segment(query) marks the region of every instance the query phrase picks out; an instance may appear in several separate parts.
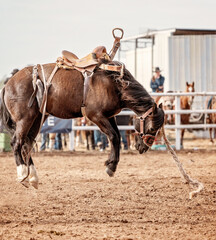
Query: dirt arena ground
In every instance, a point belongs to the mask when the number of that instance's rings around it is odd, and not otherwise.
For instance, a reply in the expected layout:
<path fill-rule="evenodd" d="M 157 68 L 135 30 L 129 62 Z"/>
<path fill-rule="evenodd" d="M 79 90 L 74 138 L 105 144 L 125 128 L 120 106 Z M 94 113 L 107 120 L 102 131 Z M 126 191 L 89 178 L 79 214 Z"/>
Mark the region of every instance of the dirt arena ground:
<path fill-rule="evenodd" d="M 167 152 L 149 152 L 144 155 L 139 155 L 135 151 L 121 154 L 121 160 L 114 178 L 109 178 L 105 172 L 104 162 L 107 158 L 107 154 L 94 151 L 87 152 L 37 153 L 33 154 L 33 158 L 38 171 L 40 182 L 39 189 L 27 188 L 16 182 L 16 169 L 12 154 L 0 153 L 0 240 L 79 239 L 92 239 L 109 240 L 118 239 L 122 240 L 153 239 L 191 239 L 205 240 L 216 239 L 216 151 L 211 150 L 207 151 L 198 150 L 178 152 L 178 155 L 188 173 L 194 178 L 203 182 L 206 189 L 190 201 L 188 195 L 191 189 L 188 185 L 184 184 L 172 158 Z"/>

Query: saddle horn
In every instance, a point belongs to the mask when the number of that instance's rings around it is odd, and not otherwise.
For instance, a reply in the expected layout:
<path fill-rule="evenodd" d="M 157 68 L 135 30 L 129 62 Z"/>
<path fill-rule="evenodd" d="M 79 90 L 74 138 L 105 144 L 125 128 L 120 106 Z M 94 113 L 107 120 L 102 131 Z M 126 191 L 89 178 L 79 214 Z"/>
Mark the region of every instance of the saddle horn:
<path fill-rule="evenodd" d="M 111 62 L 115 56 L 116 53 L 120 46 L 120 41 L 123 37 L 124 33 L 123 29 L 119 28 L 114 28 L 112 31 L 113 36 L 115 39 L 113 46 L 113 47 L 110 52 L 109 54 L 110 58 Z M 119 37 L 116 36 L 115 31 L 117 30 L 121 32 L 121 36 Z"/>

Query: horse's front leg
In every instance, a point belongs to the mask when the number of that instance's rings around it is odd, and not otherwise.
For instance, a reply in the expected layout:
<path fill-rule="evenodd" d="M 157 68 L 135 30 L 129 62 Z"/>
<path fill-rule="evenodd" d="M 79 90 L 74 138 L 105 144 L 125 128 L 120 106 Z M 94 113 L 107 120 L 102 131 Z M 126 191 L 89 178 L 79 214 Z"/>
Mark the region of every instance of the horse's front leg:
<path fill-rule="evenodd" d="M 214 136 L 213 136 L 215 140 L 216 136 L 216 129 L 214 127 Z"/>
<path fill-rule="evenodd" d="M 181 138 L 180 142 L 181 146 L 181 149 L 183 149 L 183 141 L 185 129 L 182 129 L 181 132 Z"/>
<path fill-rule="evenodd" d="M 101 117 L 94 116 L 91 120 L 96 124 L 97 124 L 101 131 L 107 135 L 110 141 L 111 147 L 111 152 L 109 158 L 105 163 L 106 168 L 107 167 L 106 171 L 109 176 L 114 176 L 114 172 L 115 172 L 119 161 L 120 149 L 120 134 L 114 117 L 113 117 L 109 119 L 99 116 Z"/>
<path fill-rule="evenodd" d="M 209 128 L 210 142 L 213 143 L 214 143 L 214 141 L 212 135 L 212 128 Z"/>
<path fill-rule="evenodd" d="M 114 117 L 110 119 L 108 119 L 108 120 L 115 132 L 113 135 L 112 133 L 110 138 L 108 134 L 108 136 L 111 144 L 111 151 L 109 159 L 105 162 L 105 166 L 107 166 L 106 172 L 110 177 L 114 175 L 114 171 L 115 172 L 119 161 L 120 151 L 120 146 L 121 138 L 120 133 L 117 126 L 115 118 Z"/>

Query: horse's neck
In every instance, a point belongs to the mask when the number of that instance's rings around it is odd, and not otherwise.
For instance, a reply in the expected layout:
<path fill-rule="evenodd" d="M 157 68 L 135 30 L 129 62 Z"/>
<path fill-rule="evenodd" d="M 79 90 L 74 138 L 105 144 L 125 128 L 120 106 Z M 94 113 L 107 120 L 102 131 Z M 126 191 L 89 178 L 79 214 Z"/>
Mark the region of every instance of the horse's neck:
<path fill-rule="evenodd" d="M 124 82 L 127 83 L 126 87 L 123 86 L 120 91 L 121 91 L 121 99 L 123 103 L 124 107 L 124 108 L 128 108 L 135 112 L 136 114 L 141 115 L 147 111 L 153 106 L 154 101 L 148 93 L 139 82 L 135 80 L 131 74 L 130 75 L 129 71 L 125 70 L 123 83 Z"/>
<path fill-rule="evenodd" d="M 190 109 L 190 106 L 188 102 L 189 102 L 189 96 L 183 96 L 179 99 L 181 99 L 181 109 Z"/>
<path fill-rule="evenodd" d="M 144 114 L 147 111 L 153 106 L 154 101 L 149 94 L 147 96 L 144 92 L 143 96 L 142 96 L 138 98 L 132 95 L 128 95 L 126 100 L 125 98 L 124 100 L 125 106 L 123 107 L 131 109 L 133 111 L 138 115 L 140 116 Z"/>

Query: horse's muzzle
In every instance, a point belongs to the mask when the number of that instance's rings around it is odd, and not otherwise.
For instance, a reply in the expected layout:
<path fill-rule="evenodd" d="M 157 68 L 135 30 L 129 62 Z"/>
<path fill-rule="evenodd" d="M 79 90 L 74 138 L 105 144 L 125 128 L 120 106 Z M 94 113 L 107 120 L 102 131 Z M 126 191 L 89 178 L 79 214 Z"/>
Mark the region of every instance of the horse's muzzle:
<path fill-rule="evenodd" d="M 140 136 L 136 136 L 136 142 L 135 146 L 136 150 L 138 150 L 140 154 L 141 154 L 148 151 L 149 147 L 148 146 L 144 144 L 143 140 Z"/>

